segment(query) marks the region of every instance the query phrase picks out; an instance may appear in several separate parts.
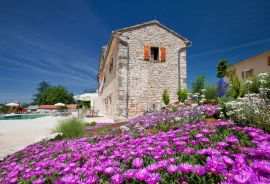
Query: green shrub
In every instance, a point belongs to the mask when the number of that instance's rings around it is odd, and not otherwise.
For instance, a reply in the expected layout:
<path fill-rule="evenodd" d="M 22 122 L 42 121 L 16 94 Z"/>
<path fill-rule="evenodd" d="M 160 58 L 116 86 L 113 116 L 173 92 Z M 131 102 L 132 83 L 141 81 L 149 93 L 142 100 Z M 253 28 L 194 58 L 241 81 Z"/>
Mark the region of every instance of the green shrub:
<path fill-rule="evenodd" d="M 241 86 L 242 90 L 241 88 L 241 95 L 239 96 L 244 96 L 246 94 L 250 93 L 254 93 L 258 94 L 259 93 L 259 89 L 261 85 L 259 81 L 258 77 L 253 77 L 249 79 L 248 80 L 252 82 L 250 83 L 246 83 L 247 80 L 246 80 L 243 81 Z"/>
<path fill-rule="evenodd" d="M 251 126 L 262 129 L 265 131 L 270 132 L 270 106 L 269 102 L 265 99 L 261 98 L 259 94 L 252 94 L 248 97 L 243 98 L 239 98 L 236 100 L 225 103 L 225 113 L 228 118 L 239 125 L 244 126 Z"/>
<path fill-rule="evenodd" d="M 110 132 L 112 130 L 111 127 L 107 126 L 103 126 L 95 130 L 98 134 L 99 135 L 101 136 L 106 134 Z"/>
<path fill-rule="evenodd" d="M 206 102 L 216 102 L 217 99 L 218 89 L 216 85 L 208 85 L 205 87 L 205 91 L 204 93 L 206 100 Z"/>
<path fill-rule="evenodd" d="M 163 102 L 166 106 L 167 105 L 170 103 L 170 99 L 169 92 L 166 88 L 163 92 L 162 96 Z"/>
<path fill-rule="evenodd" d="M 229 76 L 230 82 L 230 86 L 228 92 L 229 96 L 235 99 L 240 96 L 241 92 L 241 82 L 237 76 L 235 75 L 231 75 Z"/>
<path fill-rule="evenodd" d="M 197 93 L 201 94 L 202 91 L 205 87 L 205 77 L 203 76 L 198 76 L 195 81 L 192 82 L 192 93 L 195 94 L 193 93 Z"/>
<path fill-rule="evenodd" d="M 179 90 L 178 91 L 177 93 L 179 102 L 184 102 L 188 97 L 188 90 L 184 88 Z"/>
<path fill-rule="evenodd" d="M 85 125 L 88 126 L 96 126 L 97 123 L 94 121 L 90 122 L 86 122 Z"/>
<path fill-rule="evenodd" d="M 60 121 L 59 123 L 53 131 L 55 133 L 61 133 L 63 138 L 78 138 L 83 136 L 83 132 L 85 127 L 85 125 L 82 119 L 74 118 L 70 118 Z"/>
<path fill-rule="evenodd" d="M 177 112 L 178 108 L 174 106 L 173 105 L 172 110 L 173 112 Z"/>
<path fill-rule="evenodd" d="M 96 126 L 97 122 L 96 121 L 92 121 L 90 124 L 90 126 Z"/>

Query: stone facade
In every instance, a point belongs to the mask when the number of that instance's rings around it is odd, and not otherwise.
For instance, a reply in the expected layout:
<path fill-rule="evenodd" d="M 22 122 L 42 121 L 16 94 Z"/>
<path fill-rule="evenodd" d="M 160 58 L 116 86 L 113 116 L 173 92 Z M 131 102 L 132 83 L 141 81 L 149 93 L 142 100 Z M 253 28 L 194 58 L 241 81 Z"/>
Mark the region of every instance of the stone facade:
<path fill-rule="evenodd" d="M 116 31 L 113 35 L 109 46 L 106 51 L 106 55 L 104 67 L 99 67 L 99 87 L 100 95 L 97 103 L 101 106 L 103 100 L 104 107 L 98 107 L 105 114 L 117 118 L 129 117 L 130 118 L 141 114 L 153 104 L 159 105 L 162 104 L 162 93 L 164 89 L 169 89 L 171 102 L 177 101 L 177 91 L 179 87 L 178 78 L 178 56 L 180 56 L 180 81 L 181 87 L 186 88 L 186 50 L 185 48 L 190 42 L 176 33 L 170 30 L 156 21 L 151 22 Z M 147 45 L 151 48 L 153 47 L 158 48 L 158 60 L 154 61 L 151 58 L 149 61 L 145 60 L 145 45 Z M 161 48 L 166 49 L 165 61 L 161 62 Z M 184 48 L 178 52 L 179 48 Z M 128 93 L 128 100 L 127 97 L 127 91 Z"/>

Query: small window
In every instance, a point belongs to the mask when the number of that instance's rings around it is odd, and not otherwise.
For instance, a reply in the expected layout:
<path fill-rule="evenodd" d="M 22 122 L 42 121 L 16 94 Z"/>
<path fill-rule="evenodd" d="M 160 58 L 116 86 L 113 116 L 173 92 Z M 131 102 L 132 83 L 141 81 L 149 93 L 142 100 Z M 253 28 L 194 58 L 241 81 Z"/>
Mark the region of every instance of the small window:
<path fill-rule="evenodd" d="M 270 66 L 270 55 L 268 58 L 268 66 Z"/>
<path fill-rule="evenodd" d="M 151 60 L 154 61 L 158 61 L 159 59 L 159 48 L 157 47 L 151 47 Z"/>
<path fill-rule="evenodd" d="M 253 69 L 248 69 L 250 70 L 246 70 L 242 72 L 242 76 L 243 80 L 245 78 L 253 77 Z"/>
<path fill-rule="evenodd" d="M 112 58 L 110 63 L 109 72 L 111 73 L 113 69 L 113 58 Z"/>

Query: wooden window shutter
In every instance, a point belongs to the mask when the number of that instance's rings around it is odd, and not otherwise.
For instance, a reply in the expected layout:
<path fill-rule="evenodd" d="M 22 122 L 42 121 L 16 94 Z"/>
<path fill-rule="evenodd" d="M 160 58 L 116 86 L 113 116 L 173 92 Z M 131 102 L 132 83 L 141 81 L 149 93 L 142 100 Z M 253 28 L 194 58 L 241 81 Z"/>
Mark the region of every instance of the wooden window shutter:
<path fill-rule="evenodd" d="M 144 60 L 149 61 L 150 59 L 150 46 L 148 45 L 144 45 Z"/>
<path fill-rule="evenodd" d="M 165 62 L 166 60 L 166 48 L 162 47 L 160 48 L 161 54 L 161 62 Z"/>
<path fill-rule="evenodd" d="M 270 55 L 268 58 L 268 66 L 270 66 Z"/>
<path fill-rule="evenodd" d="M 253 74 L 253 69 L 250 69 L 250 75 L 252 78 Z"/>
<path fill-rule="evenodd" d="M 242 79 L 244 79 L 244 71 L 242 71 Z"/>

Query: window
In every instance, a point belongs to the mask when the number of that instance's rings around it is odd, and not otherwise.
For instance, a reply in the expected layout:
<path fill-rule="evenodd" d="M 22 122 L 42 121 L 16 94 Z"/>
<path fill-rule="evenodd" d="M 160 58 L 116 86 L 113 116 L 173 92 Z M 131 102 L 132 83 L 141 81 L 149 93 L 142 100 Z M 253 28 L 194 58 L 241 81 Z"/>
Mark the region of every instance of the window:
<path fill-rule="evenodd" d="M 249 78 L 247 77 L 252 77 L 253 75 L 253 69 L 249 69 L 251 70 L 246 71 L 246 77 Z"/>
<path fill-rule="evenodd" d="M 164 47 L 158 47 L 150 46 L 146 44 L 144 46 L 144 60 L 147 61 L 152 61 L 156 62 L 157 61 L 166 62 L 166 48 Z"/>
<path fill-rule="evenodd" d="M 159 59 L 159 48 L 157 47 L 151 47 L 151 60 L 154 61 L 158 61 Z"/>
<path fill-rule="evenodd" d="M 112 58 L 110 63 L 109 72 L 111 73 L 113 69 L 113 58 Z"/>
<path fill-rule="evenodd" d="M 268 66 L 270 66 L 270 55 L 268 58 Z"/>
<path fill-rule="evenodd" d="M 253 75 L 253 69 L 249 69 L 249 70 L 242 71 L 242 79 L 252 77 Z"/>

